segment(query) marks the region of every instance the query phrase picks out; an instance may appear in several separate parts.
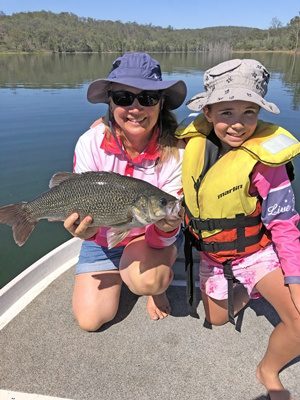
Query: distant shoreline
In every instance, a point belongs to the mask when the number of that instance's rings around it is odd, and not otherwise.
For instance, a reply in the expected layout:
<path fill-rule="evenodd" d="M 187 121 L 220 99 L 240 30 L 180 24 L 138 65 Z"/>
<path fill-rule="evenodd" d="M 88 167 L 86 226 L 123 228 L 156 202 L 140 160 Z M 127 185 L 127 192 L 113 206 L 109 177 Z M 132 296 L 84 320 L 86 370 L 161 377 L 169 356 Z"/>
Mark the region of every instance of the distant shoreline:
<path fill-rule="evenodd" d="M 20 51 L 0 51 L 0 55 L 39 55 L 53 54 L 62 55 L 91 54 L 120 54 L 125 51 L 113 51 L 93 52 L 81 52 L 77 51 L 71 52 L 64 52 L 42 51 L 22 52 Z M 238 53 L 274 53 L 293 54 L 300 55 L 300 49 L 298 49 L 296 53 L 294 50 L 235 50 L 229 51 L 227 52 L 233 54 Z M 214 53 L 209 51 L 187 51 L 189 52 L 183 51 L 144 51 L 154 54 L 154 53 L 163 54 L 170 54 L 172 53 L 183 54 L 209 53 Z M 125 50 L 130 51 L 132 50 Z"/>

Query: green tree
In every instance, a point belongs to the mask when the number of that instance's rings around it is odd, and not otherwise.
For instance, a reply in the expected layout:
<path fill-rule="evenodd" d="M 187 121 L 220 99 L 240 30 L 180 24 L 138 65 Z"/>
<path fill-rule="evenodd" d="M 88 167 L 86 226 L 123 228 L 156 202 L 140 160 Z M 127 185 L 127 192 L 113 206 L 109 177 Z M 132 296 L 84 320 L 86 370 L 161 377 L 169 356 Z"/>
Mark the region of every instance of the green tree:
<path fill-rule="evenodd" d="M 290 37 L 293 44 L 294 52 L 296 53 L 298 49 L 299 40 L 300 28 L 300 13 L 299 11 L 299 15 L 291 19 L 288 25 L 290 33 Z"/>
<path fill-rule="evenodd" d="M 273 17 L 271 21 L 270 28 L 271 29 L 278 29 L 282 27 L 283 26 L 281 21 L 276 17 Z"/>

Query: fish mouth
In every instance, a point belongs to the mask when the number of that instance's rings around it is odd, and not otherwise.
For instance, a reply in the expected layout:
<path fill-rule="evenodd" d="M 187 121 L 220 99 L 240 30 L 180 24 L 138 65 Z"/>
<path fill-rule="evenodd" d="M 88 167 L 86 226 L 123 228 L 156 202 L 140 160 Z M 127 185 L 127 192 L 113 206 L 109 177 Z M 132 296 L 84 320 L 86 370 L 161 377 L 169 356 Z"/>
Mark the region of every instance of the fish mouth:
<path fill-rule="evenodd" d="M 181 200 L 177 200 L 173 202 L 171 202 L 167 205 L 166 212 L 167 210 L 167 215 L 168 219 L 176 219 L 180 218 L 180 213 L 182 201 Z"/>

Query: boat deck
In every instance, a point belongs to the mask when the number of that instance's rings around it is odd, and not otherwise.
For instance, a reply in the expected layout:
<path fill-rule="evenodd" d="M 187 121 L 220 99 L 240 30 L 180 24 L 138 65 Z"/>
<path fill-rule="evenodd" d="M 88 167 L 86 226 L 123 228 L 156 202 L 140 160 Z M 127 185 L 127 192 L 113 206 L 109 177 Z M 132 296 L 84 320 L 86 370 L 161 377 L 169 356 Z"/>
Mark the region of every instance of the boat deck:
<path fill-rule="evenodd" d="M 56 279 L 1 330 L 0 337 L 1 359 L 0 372 L 0 400 L 45 399 L 41 396 L 34 397 L 32 394 L 79 400 L 114 400 L 119 399 L 142 400 L 159 399 L 186 400 L 202 399 L 209 400 L 264 400 L 265 390 L 255 379 L 255 368 L 262 357 L 272 328 L 279 321 L 271 307 L 263 300 L 253 300 L 239 317 L 237 330 L 232 324 L 211 328 L 203 326 L 204 314 L 200 298 L 197 309 L 200 318 L 190 317 L 186 303 L 185 287 L 181 286 L 184 272 L 183 261 L 181 256 L 176 265 L 176 286 L 169 287 L 168 294 L 172 307 L 172 315 L 161 321 L 150 321 L 145 311 L 146 299 L 132 294 L 124 286 L 122 293 L 120 309 L 114 321 L 95 333 L 84 332 L 75 323 L 71 309 L 71 301 L 74 267 L 70 268 Z M 300 358 L 280 373 L 282 381 L 295 396 L 300 398 Z"/>

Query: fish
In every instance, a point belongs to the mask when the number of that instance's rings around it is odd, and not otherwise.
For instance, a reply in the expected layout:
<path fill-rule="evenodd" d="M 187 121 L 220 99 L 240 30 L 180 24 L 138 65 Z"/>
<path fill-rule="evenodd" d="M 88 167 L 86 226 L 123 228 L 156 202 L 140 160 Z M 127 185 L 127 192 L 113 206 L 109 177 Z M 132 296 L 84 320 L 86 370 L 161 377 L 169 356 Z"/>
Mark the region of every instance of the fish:
<path fill-rule="evenodd" d="M 49 189 L 31 201 L 5 205 L 0 207 L 0 223 L 11 226 L 15 243 L 23 247 L 39 220 L 44 219 L 51 221 L 63 221 L 73 213 L 78 213 L 79 218 L 76 222 L 80 223 L 86 216 L 91 216 L 93 220 L 90 226 L 108 227 L 107 236 L 108 248 L 114 247 L 126 237 L 132 228 L 145 226 L 165 218 L 178 219 L 182 201 L 149 183 L 140 179 L 106 171 L 75 173 L 62 171 L 54 174 L 50 180 Z"/>

